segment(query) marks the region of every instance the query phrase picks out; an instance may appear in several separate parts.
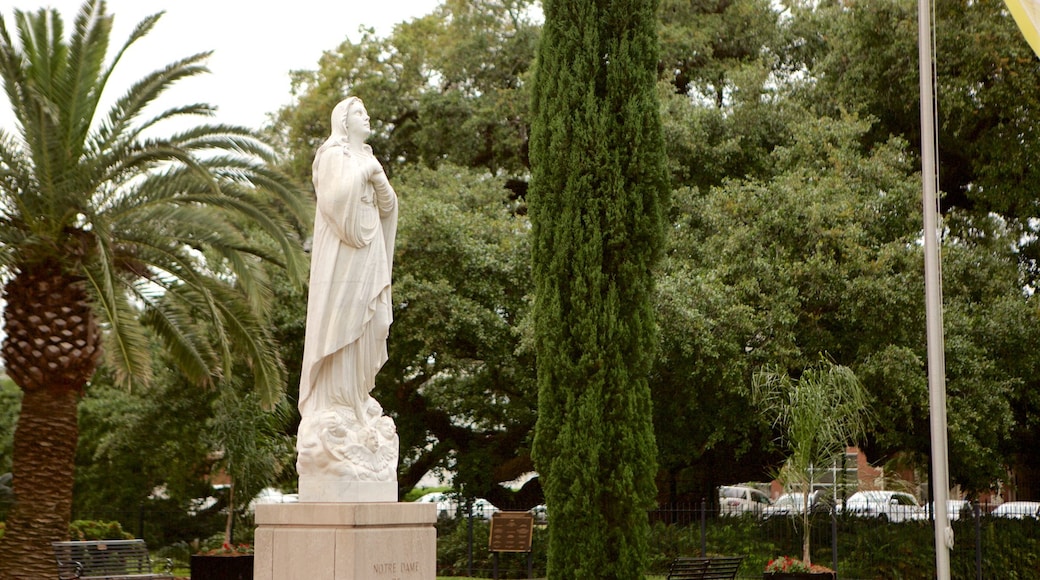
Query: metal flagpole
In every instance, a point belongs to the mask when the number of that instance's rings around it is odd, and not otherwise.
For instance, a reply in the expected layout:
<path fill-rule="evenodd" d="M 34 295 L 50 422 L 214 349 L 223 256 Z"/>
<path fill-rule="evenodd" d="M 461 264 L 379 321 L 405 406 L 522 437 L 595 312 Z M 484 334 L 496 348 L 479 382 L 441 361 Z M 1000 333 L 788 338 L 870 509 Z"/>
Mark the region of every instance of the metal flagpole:
<path fill-rule="evenodd" d="M 938 204 L 935 123 L 935 102 L 933 90 L 933 70 L 930 0 L 918 0 L 919 12 L 919 53 L 921 133 L 926 303 L 929 400 L 931 429 L 932 497 L 934 521 L 936 561 L 936 579 L 948 580 L 950 576 L 949 551 L 953 543 L 953 533 L 947 513 L 947 500 L 949 496 L 944 345 L 943 332 L 941 279 L 939 261 L 939 233 L 937 225 Z"/>

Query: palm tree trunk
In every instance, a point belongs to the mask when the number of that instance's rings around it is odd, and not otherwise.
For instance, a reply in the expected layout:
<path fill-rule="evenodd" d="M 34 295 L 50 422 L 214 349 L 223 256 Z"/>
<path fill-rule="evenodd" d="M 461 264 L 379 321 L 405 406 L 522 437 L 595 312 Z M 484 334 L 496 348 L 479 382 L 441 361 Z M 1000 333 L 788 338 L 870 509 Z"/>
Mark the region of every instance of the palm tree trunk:
<path fill-rule="evenodd" d="M 811 565 L 810 543 L 811 539 L 811 522 L 810 517 L 811 515 L 809 497 L 810 491 L 804 491 L 803 496 L 802 516 L 803 524 L 803 559 L 805 563 Z M 805 488 L 811 490 L 811 485 Z"/>
<path fill-rule="evenodd" d="M 78 436 L 77 408 L 78 390 L 66 389 L 34 389 L 24 392 L 20 413 L 14 437 L 13 464 L 13 485 L 15 500 L 6 522 L 6 531 L 0 542 L 0 580 L 35 580 L 54 577 L 58 574 L 52 551 L 40 549 L 51 542 L 68 539 L 72 502 L 74 460 Z"/>

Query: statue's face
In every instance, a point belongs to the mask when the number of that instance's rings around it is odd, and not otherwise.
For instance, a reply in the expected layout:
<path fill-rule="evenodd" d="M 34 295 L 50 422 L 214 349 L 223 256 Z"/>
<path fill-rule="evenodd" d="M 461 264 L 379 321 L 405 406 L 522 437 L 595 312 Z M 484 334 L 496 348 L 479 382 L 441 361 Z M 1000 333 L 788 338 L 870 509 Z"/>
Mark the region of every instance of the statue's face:
<path fill-rule="evenodd" d="M 370 122 L 370 118 L 364 105 L 359 101 L 355 101 L 350 107 L 346 119 L 346 129 L 349 136 L 353 138 L 357 137 L 364 141 L 371 133 Z"/>

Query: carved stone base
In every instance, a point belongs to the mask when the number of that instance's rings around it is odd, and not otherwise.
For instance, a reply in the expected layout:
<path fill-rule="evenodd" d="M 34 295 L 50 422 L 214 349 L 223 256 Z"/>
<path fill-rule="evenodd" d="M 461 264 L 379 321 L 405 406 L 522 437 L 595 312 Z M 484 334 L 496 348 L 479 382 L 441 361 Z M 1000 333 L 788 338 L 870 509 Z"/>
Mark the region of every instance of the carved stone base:
<path fill-rule="evenodd" d="M 301 503 L 297 504 L 265 504 L 256 506 L 256 522 L 254 572 L 254 580 L 434 580 L 436 576 L 436 509 L 433 503 L 378 503 L 356 504 Z"/>
<path fill-rule="evenodd" d="M 356 481 L 345 477 L 310 475 L 300 475 L 299 480 L 299 502 L 340 503 L 396 502 L 398 498 L 397 481 L 382 482 Z"/>
<path fill-rule="evenodd" d="M 329 481 L 334 488 L 337 482 L 386 483 L 396 489 L 397 466 L 399 453 L 399 439 L 393 419 L 382 414 L 382 407 L 370 396 L 359 418 L 353 407 L 337 406 L 302 417 L 298 430 L 297 445 L 297 472 L 301 477 L 301 499 L 308 494 L 302 490 L 304 478 L 316 478 L 318 488 L 326 487 L 324 482 Z M 343 499 L 334 491 L 322 491 L 303 501 L 352 501 L 353 491 Z M 390 496 L 379 493 L 377 499 L 363 499 L 357 501 L 396 501 L 396 492 Z M 367 488 L 372 486 L 361 486 L 357 489 Z"/>

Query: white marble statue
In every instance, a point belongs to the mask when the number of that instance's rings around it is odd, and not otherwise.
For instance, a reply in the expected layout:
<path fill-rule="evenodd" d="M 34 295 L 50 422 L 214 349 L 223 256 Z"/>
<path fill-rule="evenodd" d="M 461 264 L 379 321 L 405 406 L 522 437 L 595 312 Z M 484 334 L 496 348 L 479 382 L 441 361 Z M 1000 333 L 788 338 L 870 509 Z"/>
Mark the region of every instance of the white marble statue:
<path fill-rule="evenodd" d="M 392 319 L 391 276 L 397 217 L 397 196 L 366 140 L 371 132 L 368 113 L 359 97 L 348 97 L 333 108 L 331 135 L 318 150 L 311 168 L 317 203 L 313 238 L 305 341 L 299 403 L 302 418 L 297 441 L 300 501 L 396 501 L 396 471 L 400 445 L 394 424 L 371 395 L 377 373 L 387 359 L 387 336 Z"/>

